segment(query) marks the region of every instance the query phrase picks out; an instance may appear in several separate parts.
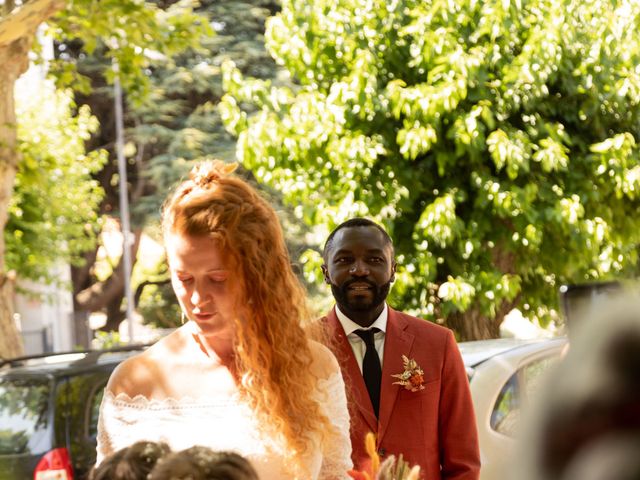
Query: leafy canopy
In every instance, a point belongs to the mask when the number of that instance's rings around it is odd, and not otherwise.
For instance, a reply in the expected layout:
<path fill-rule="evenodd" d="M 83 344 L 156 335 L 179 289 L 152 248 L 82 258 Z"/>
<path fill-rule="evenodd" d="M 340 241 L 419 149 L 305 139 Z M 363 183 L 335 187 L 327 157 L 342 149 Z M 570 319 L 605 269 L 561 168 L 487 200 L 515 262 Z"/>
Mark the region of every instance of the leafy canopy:
<path fill-rule="evenodd" d="M 156 2 L 141 0 L 73 0 L 51 23 L 48 33 L 61 43 L 62 53 L 50 66 L 60 86 L 72 86 L 77 91 L 90 92 L 89 79 L 77 73 L 74 56 L 63 51 L 74 46 L 72 40 L 80 41 L 85 56 L 101 51 L 117 65 L 123 90 L 127 93 L 128 99 L 138 104 L 146 100 L 150 91 L 150 77 L 155 62 L 171 62 L 173 57 L 190 48 L 198 48 L 202 38 L 213 33 L 206 18 L 194 12 L 198 2 L 191 0 L 180 0 L 162 8 Z M 116 75 L 113 69 L 106 69 L 103 73 L 110 84 Z"/>
<path fill-rule="evenodd" d="M 225 96 L 220 107 L 228 129 L 238 136 L 237 157 L 261 181 L 280 190 L 296 208 L 298 216 L 322 234 L 350 215 L 368 215 L 381 221 L 393 236 L 401 268 L 394 289 L 395 304 L 432 318 L 473 309 L 494 318 L 505 304 L 531 309 L 555 305 L 558 284 L 626 274 L 636 266 L 640 226 L 639 205 L 640 171 L 637 141 L 640 137 L 640 4 L 635 0 L 456 0 L 283 0 L 282 12 L 269 20 L 266 36 L 268 50 L 299 84 L 297 88 L 276 87 L 267 81 L 244 78 L 231 62 L 225 65 Z M 308 271 L 317 275 L 318 255 L 306 256 Z"/>
<path fill-rule="evenodd" d="M 98 126 L 95 117 L 91 116 L 88 107 L 76 108 L 70 91 L 56 91 L 50 82 L 45 82 L 38 93 L 28 92 L 17 97 L 18 142 L 22 159 L 18 166 L 14 192 L 9 207 L 9 219 L 4 233 L 6 242 L 6 267 L 18 271 L 21 277 L 33 280 L 56 281 L 51 277 L 52 267 L 61 262 L 78 263 L 82 253 L 93 246 L 100 223 L 97 211 L 104 192 L 92 177 L 107 161 L 104 149 L 86 153 L 84 143 Z"/>
<path fill-rule="evenodd" d="M 14 193 L 10 205 L 10 218 L 4 234 L 7 243 L 6 268 L 15 269 L 21 277 L 48 282 L 55 281 L 50 272 L 51 266 L 59 262 L 81 263 L 82 254 L 94 248 L 101 223 L 99 211 L 105 193 L 96 179 L 108 161 L 108 152 L 101 148 L 86 152 L 86 146 L 100 131 L 99 121 L 92 116 L 88 105 L 76 105 L 75 97 L 80 93 L 91 93 L 98 85 L 91 85 L 90 78 L 78 73 L 78 60 L 99 52 L 119 65 L 121 83 L 129 101 L 141 103 L 148 99 L 151 69 L 155 61 L 170 62 L 172 57 L 189 48 L 199 48 L 201 37 L 212 34 L 207 19 L 193 12 L 194 1 L 182 0 L 162 9 L 156 3 L 137 0 L 104 1 L 99 3 L 89 0 L 74 0 L 49 22 L 47 31 L 58 43 L 58 56 L 47 64 L 50 76 L 54 79 L 57 89 L 47 82 L 38 94 L 28 93 L 18 100 L 18 142 L 23 161 L 19 163 Z M 111 63 L 97 67 L 108 82 L 112 82 L 115 76 Z M 108 98 L 112 89 L 102 89 L 102 96 Z M 37 53 L 43 53 L 37 45 Z"/>

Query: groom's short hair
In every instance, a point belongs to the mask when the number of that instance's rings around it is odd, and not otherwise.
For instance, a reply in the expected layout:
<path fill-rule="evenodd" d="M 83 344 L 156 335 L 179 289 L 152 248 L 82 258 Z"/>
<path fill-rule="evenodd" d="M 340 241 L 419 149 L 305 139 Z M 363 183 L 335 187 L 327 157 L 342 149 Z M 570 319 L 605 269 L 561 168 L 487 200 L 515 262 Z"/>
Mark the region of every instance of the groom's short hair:
<path fill-rule="evenodd" d="M 394 249 L 392 239 L 383 227 L 371 220 L 363 217 L 354 217 L 338 225 L 329 235 L 325 243 L 323 250 L 323 259 L 326 261 L 329 252 L 333 245 L 333 241 L 336 234 L 339 231 L 346 228 L 363 227 L 373 227 L 379 230 L 383 235 L 386 244 L 390 247 L 393 255 Z"/>

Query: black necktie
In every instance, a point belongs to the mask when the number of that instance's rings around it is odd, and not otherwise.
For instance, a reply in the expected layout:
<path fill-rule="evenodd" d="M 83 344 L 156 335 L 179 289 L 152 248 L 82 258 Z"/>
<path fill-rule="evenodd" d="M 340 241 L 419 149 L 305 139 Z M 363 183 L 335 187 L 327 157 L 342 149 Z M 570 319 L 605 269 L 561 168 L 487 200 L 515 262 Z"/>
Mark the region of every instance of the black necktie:
<path fill-rule="evenodd" d="M 374 334 L 380 330 L 376 328 L 365 330 L 356 330 L 355 332 L 364 342 L 366 346 L 366 350 L 363 360 L 363 376 L 376 416 L 378 418 L 380 398 L 381 380 L 382 372 L 379 357 L 375 347 L 374 338 Z"/>

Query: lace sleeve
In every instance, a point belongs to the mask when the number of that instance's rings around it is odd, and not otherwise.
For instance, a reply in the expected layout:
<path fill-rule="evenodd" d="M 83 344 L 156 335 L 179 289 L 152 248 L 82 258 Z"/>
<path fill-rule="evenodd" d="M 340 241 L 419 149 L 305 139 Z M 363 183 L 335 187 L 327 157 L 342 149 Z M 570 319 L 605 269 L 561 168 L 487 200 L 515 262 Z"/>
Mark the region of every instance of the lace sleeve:
<path fill-rule="evenodd" d="M 96 465 L 99 465 L 103 459 L 115 452 L 111 438 L 110 427 L 110 421 L 105 416 L 105 411 L 110 408 L 105 404 L 111 404 L 112 400 L 112 394 L 105 390 L 103 398 L 100 406 L 98 422 L 97 439 L 97 450 Z"/>
<path fill-rule="evenodd" d="M 342 376 L 338 370 L 328 378 L 320 381 L 319 388 L 321 396 L 321 405 L 325 414 L 332 424 L 334 428 L 324 444 L 321 469 L 318 480 L 337 480 L 350 478 L 346 472 L 352 468 L 350 432 L 350 422 L 344 383 Z"/>
<path fill-rule="evenodd" d="M 105 458 L 115 452 L 140 440 L 145 440 L 156 441 L 155 433 L 160 431 L 154 424 L 154 412 L 144 407 L 146 401 L 143 397 L 132 399 L 122 394 L 115 398 L 112 392 L 105 390 L 99 413 L 97 437 L 97 450 L 96 465 L 100 464 Z"/>

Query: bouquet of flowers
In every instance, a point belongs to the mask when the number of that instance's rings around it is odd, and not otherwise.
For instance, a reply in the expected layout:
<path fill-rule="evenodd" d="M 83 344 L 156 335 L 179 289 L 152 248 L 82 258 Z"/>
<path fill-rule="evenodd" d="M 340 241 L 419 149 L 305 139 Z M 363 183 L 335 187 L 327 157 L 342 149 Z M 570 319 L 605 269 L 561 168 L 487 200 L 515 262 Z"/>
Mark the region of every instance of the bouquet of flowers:
<path fill-rule="evenodd" d="M 365 438 L 365 444 L 366 450 L 371 459 L 371 472 L 351 470 L 348 473 L 351 478 L 355 480 L 418 480 L 420 473 L 420 467 L 417 465 L 411 468 L 401 455 L 397 458 L 392 454 L 381 463 L 376 448 L 376 442 L 375 435 L 369 431 Z"/>

